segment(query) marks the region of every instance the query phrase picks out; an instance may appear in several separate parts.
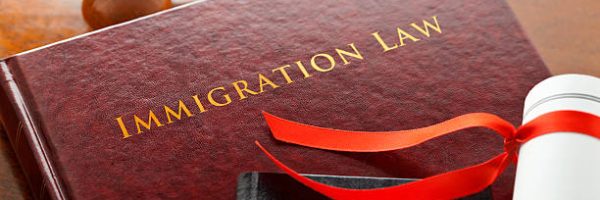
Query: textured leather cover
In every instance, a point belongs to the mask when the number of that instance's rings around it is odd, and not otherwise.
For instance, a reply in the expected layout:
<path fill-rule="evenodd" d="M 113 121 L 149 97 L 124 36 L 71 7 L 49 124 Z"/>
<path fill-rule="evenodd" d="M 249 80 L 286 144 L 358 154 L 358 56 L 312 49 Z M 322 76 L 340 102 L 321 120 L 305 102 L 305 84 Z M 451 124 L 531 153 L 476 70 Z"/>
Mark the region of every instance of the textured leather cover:
<path fill-rule="evenodd" d="M 258 140 L 286 163 L 303 173 L 367 176 L 420 178 L 481 162 L 502 151 L 502 139 L 489 131 L 480 129 L 463 131 L 406 150 L 377 153 L 343 153 L 310 149 L 274 141 L 259 111 L 265 110 L 282 117 L 319 126 L 353 130 L 380 131 L 421 127 L 470 112 L 491 112 L 519 125 L 523 100 L 529 88 L 550 74 L 525 36 L 505 2 L 492 0 L 427 1 L 337 1 L 305 0 L 251 1 L 209 0 L 121 26 L 115 27 L 7 59 L 2 69 L 5 74 L 2 87 L 12 108 L 3 110 L 3 118 L 17 118 L 3 122 L 8 130 L 17 130 L 18 124 L 31 119 L 23 129 L 26 140 L 10 138 L 14 146 L 27 141 L 34 155 L 21 158 L 33 158 L 42 176 L 51 178 L 40 191 L 60 199 L 58 189 L 66 198 L 85 199 L 160 198 L 235 199 L 237 175 L 245 171 L 279 171 L 252 143 Z M 115 121 L 116 116 L 124 116 L 130 123 L 133 115 L 147 117 L 150 108 L 159 114 L 163 105 L 176 106 L 179 99 L 194 107 L 192 95 L 204 96 L 210 89 L 243 79 L 256 83 L 256 73 L 270 74 L 273 68 L 300 60 L 308 64 L 311 55 L 343 47 L 352 42 L 358 45 L 365 59 L 342 65 L 327 73 L 312 72 L 312 77 L 303 80 L 297 71 L 293 72 L 294 82 L 222 107 L 209 107 L 207 112 L 124 139 Z M 369 34 L 376 31 L 394 36 L 396 28 L 426 19 L 438 15 L 443 32 L 384 54 Z M 514 172 L 512 167 L 492 186 L 495 199 L 511 198 Z M 16 83 L 19 92 L 15 95 L 8 83 Z M 282 77 L 269 77 L 279 83 L 286 83 Z M 14 81 L 6 80 L 7 74 L 13 75 Z M 235 98 L 235 92 L 229 87 L 228 92 Z"/>
<path fill-rule="evenodd" d="M 237 200 L 277 200 L 284 199 L 291 200 L 312 199 L 310 200 L 328 199 L 328 198 L 313 190 L 301 184 L 286 174 L 280 173 L 271 173 L 250 172 L 241 174 L 238 178 L 237 193 Z M 350 176 L 338 176 L 324 175 L 306 174 L 305 176 L 317 181 L 331 185 L 347 188 L 361 189 L 387 187 L 404 184 L 415 180 L 416 179 L 396 178 L 366 177 Z M 480 192 L 460 199 L 462 200 L 491 200 L 493 196 L 489 187 Z M 397 199 L 403 199 L 400 195 Z"/>

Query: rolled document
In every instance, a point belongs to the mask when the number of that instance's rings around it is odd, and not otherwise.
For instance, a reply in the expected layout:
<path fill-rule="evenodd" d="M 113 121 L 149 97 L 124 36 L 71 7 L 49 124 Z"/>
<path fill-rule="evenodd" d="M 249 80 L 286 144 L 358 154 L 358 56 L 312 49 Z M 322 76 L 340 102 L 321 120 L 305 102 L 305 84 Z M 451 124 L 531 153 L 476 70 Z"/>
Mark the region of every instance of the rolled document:
<path fill-rule="evenodd" d="M 521 200 L 541 199 L 545 200 L 552 199 L 600 199 L 600 140 L 591 136 L 569 132 L 557 132 L 532 139 L 520 147 L 514 195 L 514 199 Z M 600 78 L 584 75 L 568 74 L 549 78 L 536 85 L 529 93 L 525 101 L 524 109 L 523 124 L 528 122 L 545 113 L 562 110 L 575 110 L 600 116 Z"/>

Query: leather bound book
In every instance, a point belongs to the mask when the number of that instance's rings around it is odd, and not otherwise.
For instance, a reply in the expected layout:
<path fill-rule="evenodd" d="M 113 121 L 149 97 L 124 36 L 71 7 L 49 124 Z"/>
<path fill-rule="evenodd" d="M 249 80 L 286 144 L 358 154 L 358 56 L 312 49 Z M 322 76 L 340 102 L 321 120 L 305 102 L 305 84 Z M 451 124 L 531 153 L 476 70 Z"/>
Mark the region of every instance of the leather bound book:
<path fill-rule="evenodd" d="M 502 151 L 502 141 L 498 135 L 483 129 L 473 129 L 439 138 L 410 149 L 376 153 L 345 153 L 312 149 L 274 141 L 260 111 L 308 124 L 348 130 L 381 131 L 422 127 L 469 112 L 491 112 L 519 125 L 523 101 L 529 87 L 550 75 L 505 2 L 496 0 L 414 1 L 381 0 L 377 1 L 268 0 L 261 1 L 209 0 L 197 2 L 13 56 L 2 61 L 1 121 L 17 154 L 36 197 L 60 199 L 113 199 L 134 198 L 235 199 L 237 175 L 246 171 L 279 172 L 278 168 L 261 153 L 253 141 L 258 140 L 285 163 L 302 173 L 359 176 L 421 178 L 481 162 Z M 512 194 L 514 168 L 509 168 L 491 189 L 495 199 L 509 199 Z"/>

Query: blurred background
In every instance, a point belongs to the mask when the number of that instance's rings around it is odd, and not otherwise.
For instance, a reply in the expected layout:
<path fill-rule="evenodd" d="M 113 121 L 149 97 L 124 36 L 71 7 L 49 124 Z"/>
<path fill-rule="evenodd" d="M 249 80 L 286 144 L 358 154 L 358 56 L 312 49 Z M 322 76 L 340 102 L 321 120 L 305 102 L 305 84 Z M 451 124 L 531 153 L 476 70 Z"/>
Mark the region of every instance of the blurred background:
<path fill-rule="evenodd" d="M 17 53 L 45 45 L 90 31 L 191 2 L 194 0 L 0 0 L 0 58 L 5 58 Z M 572 73 L 582 73 L 600 76 L 600 1 L 596 0 L 507 0 L 529 38 L 536 48 L 547 66 L 553 74 Z M 29 199 L 27 186 L 5 134 L 0 131 L 0 199 Z"/>

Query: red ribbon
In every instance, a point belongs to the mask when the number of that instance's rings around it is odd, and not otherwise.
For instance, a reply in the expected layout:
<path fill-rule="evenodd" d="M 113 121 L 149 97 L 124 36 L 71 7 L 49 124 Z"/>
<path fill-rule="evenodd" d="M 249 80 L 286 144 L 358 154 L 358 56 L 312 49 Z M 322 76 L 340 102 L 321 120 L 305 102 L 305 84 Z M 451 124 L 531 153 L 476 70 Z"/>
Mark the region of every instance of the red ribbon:
<path fill-rule="evenodd" d="M 557 111 L 542 115 L 517 129 L 510 123 L 495 115 L 484 113 L 475 113 L 467 114 L 427 127 L 408 130 L 381 132 L 347 131 L 318 127 L 299 123 L 280 118 L 265 112 L 263 114 L 275 138 L 281 141 L 321 149 L 340 151 L 359 152 L 376 152 L 402 149 L 414 146 L 436 137 L 442 136 L 465 128 L 484 127 L 493 130 L 504 137 L 504 152 L 485 162 L 475 165 L 437 175 L 409 183 L 385 188 L 367 189 L 351 189 L 332 186 L 317 182 L 303 176 L 285 165 L 268 152 L 257 140 L 256 143 L 265 154 L 280 168 L 296 180 L 310 188 L 324 195 L 334 199 L 396 199 L 400 197 L 404 199 L 453 199 L 463 197 L 480 191 L 492 184 L 512 160 L 516 162 L 518 147 L 522 144 L 538 136 L 556 132 L 573 132 L 592 136 L 600 139 L 600 117 L 587 113 L 575 111 Z"/>

